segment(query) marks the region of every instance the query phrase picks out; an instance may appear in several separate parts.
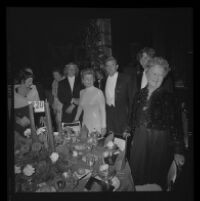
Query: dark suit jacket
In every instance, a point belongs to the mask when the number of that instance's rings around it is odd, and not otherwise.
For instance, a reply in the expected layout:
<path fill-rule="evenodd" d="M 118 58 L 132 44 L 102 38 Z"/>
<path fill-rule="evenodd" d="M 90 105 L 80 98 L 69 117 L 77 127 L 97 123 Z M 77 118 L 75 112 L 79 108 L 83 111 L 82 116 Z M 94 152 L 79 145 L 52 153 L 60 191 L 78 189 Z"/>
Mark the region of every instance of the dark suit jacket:
<path fill-rule="evenodd" d="M 68 80 L 68 78 L 64 78 L 66 79 L 60 81 L 58 85 L 58 97 L 59 101 L 63 104 L 63 108 L 62 110 L 63 112 L 62 117 L 62 121 L 65 122 L 71 122 L 73 121 L 76 114 L 77 106 L 76 107 L 71 114 L 68 114 L 65 112 L 67 108 L 68 107 L 70 106 L 72 98 L 79 98 L 80 96 L 80 91 L 83 87 L 80 81 L 80 78 L 76 76 L 74 84 L 73 93 L 71 90 L 70 84 Z"/>
<path fill-rule="evenodd" d="M 103 91 L 104 91 L 106 82 L 106 79 L 104 78 L 100 80 L 98 80 L 96 79 L 94 83 L 94 86 L 102 90 Z"/>
<path fill-rule="evenodd" d="M 110 111 L 110 109 L 107 105 L 107 125 L 109 128 L 110 122 L 113 122 L 114 127 L 113 125 L 112 131 L 119 134 L 120 133 L 121 135 L 123 131 L 127 128 L 128 124 L 128 120 L 130 116 L 132 101 L 133 94 L 132 96 L 133 88 L 133 84 L 130 76 L 129 76 L 125 74 L 119 73 L 118 76 L 115 91 L 115 107 L 113 107 Z"/>

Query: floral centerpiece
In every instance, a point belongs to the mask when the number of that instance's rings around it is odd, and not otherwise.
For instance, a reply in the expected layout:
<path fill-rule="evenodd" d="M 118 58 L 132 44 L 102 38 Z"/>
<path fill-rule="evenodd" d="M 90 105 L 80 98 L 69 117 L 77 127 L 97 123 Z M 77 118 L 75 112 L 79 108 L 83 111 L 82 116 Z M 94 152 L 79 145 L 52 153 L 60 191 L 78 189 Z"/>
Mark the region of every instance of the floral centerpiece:
<path fill-rule="evenodd" d="M 19 148 L 19 146 L 15 151 L 15 164 L 14 168 L 15 174 L 15 187 L 16 192 L 41 192 L 43 191 L 48 192 L 52 192 L 59 191 L 60 185 L 56 184 L 62 182 L 63 178 L 62 173 L 69 171 L 69 164 L 62 155 L 56 152 L 51 153 L 48 148 L 47 137 L 47 131 L 44 127 L 37 130 L 37 133 L 39 141 L 37 142 L 28 141 Z"/>
<path fill-rule="evenodd" d="M 88 168 L 91 172 L 99 169 L 101 165 L 106 163 L 110 166 L 115 164 L 111 161 L 107 162 L 102 159 L 107 158 L 107 156 L 115 155 L 114 152 L 116 152 L 115 147 L 112 142 L 112 136 L 105 137 L 105 145 L 101 147 L 97 146 L 98 144 L 99 133 L 94 132 L 89 134 L 87 128 L 82 127 L 78 136 L 74 136 L 74 133 L 70 130 L 61 131 L 56 135 L 54 137 L 55 150 L 52 152 L 48 145 L 48 133 L 46 128 L 44 127 L 37 129 L 36 133 L 39 141 L 34 141 L 30 139 L 31 132 L 26 131 L 27 142 L 15 148 L 15 164 L 14 168 L 15 174 L 15 187 L 16 192 L 60 192 L 73 191 L 74 186 L 76 187 L 79 178 L 76 177 L 77 173 L 80 168 L 84 170 Z M 84 163 L 84 166 L 79 165 Z"/>

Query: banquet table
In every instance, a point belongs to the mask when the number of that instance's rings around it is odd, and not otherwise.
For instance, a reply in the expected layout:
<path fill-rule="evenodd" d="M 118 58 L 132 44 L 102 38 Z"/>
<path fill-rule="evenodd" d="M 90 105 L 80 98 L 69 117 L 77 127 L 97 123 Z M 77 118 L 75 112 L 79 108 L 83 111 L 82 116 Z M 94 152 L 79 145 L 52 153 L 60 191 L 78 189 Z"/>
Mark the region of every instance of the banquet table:
<path fill-rule="evenodd" d="M 35 142 L 28 138 L 28 142 L 15 150 L 15 170 L 16 192 L 69 192 L 116 191 L 135 191 L 134 183 L 132 177 L 130 167 L 128 162 L 125 158 L 125 151 L 121 150 L 118 145 L 114 143 L 115 142 L 108 137 L 99 139 L 91 137 L 83 137 L 83 132 L 80 136 L 70 135 L 65 133 L 63 134 L 58 132 L 53 137 L 55 148 L 52 153 L 52 151 L 48 149 L 48 144 L 46 144 L 46 136 L 45 132 L 41 132 L 38 136 L 39 141 Z M 109 147 L 108 144 L 113 144 L 113 147 Z M 106 171 L 105 175 L 105 167 L 107 167 Z"/>
<path fill-rule="evenodd" d="M 119 178 L 120 182 L 120 187 L 115 191 L 122 192 L 135 191 L 135 189 L 131 174 L 130 169 L 129 163 L 127 161 L 125 167 L 123 170 L 117 172 L 116 176 Z M 75 189 L 72 190 L 75 192 L 84 191 L 85 186 L 89 178 L 85 179 L 83 179 Z"/>
<path fill-rule="evenodd" d="M 83 169 L 90 170 L 92 173 L 87 176 L 79 181 L 77 185 L 76 184 L 74 188 L 66 188 L 61 191 L 64 192 L 70 191 L 74 192 L 85 191 L 85 186 L 91 176 L 94 177 L 94 175 L 98 175 L 99 166 L 101 165 L 102 161 L 102 154 L 108 149 L 103 146 L 98 144 L 89 149 L 83 150 L 81 151 L 81 155 L 75 156 L 73 156 L 74 147 L 81 142 L 77 143 L 77 142 L 73 143 L 72 141 L 68 141 L 68 143 L 65 143 L 65 148 L 68 149 L 68 153 L 72 152 L 70 153 L 72 154 L 68 154 L 68 161 L 70 161 L 71 165 L 70 165 L 72 172 L 77 172 L 77 170 L 81 168 Z M 120 184 L 116 191 L 134 191 L 135 189 L 134 185 L 129 164 L 127 160 L 124 160 L 124 153 L 120 152 L 116 159 L 114 164 L 110 165 L 109 168 L 115 171 L 115 175 L 114 176 L 118 178 L 120 182 Z M 98 158 L 92 166 L 89 166 L 87 162 L 82 160 L 85 155 L 87 155 L 87 154 L 95 156 Z M 81 144 L 85 144 L 87 148 L 87 143 L 85 142 Z M 123 160 L 124 164 L 122 167 L 122 160 Z"/>

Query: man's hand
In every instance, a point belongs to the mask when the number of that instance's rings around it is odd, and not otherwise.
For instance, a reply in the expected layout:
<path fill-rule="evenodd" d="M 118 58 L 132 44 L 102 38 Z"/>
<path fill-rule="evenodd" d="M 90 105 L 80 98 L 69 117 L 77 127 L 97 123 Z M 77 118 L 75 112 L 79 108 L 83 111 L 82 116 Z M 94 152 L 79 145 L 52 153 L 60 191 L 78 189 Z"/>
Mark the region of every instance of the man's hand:
<path fill-rule="evenodd" d="M 75 107 L 74 103 L 73 105 L 72 103 L 66 110 L 65 112 L 69 114 L 71 114 L 73 110 Z"/>

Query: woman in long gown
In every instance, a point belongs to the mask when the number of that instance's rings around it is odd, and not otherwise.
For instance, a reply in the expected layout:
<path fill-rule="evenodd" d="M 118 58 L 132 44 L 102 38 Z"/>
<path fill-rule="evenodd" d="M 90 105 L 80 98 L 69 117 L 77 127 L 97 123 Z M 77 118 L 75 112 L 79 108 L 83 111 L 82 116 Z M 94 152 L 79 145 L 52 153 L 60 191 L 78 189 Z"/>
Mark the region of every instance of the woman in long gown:
<path fill-rule="evenodd" d="M 148 64 L 149 66 L 146 72 L 146 78 L 147 76 L 148 85 L 136 94 L 133 104 L 132 116 L 130 125 L 134 132 L 131 149 L 130 162 L 131 170 L 135 185 L 139 185 L 156 183 L 165 189 L 168 170 L 174 158 L 178 166 L 179 165 L 183 165 L 184 161 L 183 150 L 183 140 L 181 140 L 181 136 L 179 128 L 179 116 L 177 110 L 175 99 L 173 94 L 164 89 L 161 85 L 165 77 L 170 69 L 167 61 L 159 57 L 155 57 L 154 59 L 150 60 Z"/>
<path fill-rule="evenodd" d="M 103 136 L 106 132 L 106 124 L 105 103 L 105 99 L 102 91 L 94 86 L 95 76 L 94 71 L 91 69 L 86 69 L 81 72 L 82 81 L 85 87 L 85 89 L 81 90 L 80 93 L 80 99 L 78 108 L 77 113 L 75 117 L 75 121 L 79 120 L 80 116 L 83 110 L 83 120 L 82 125 L 84 125 L 88 128 L 89 132 L 97 131 L 101 133 Z"/>

